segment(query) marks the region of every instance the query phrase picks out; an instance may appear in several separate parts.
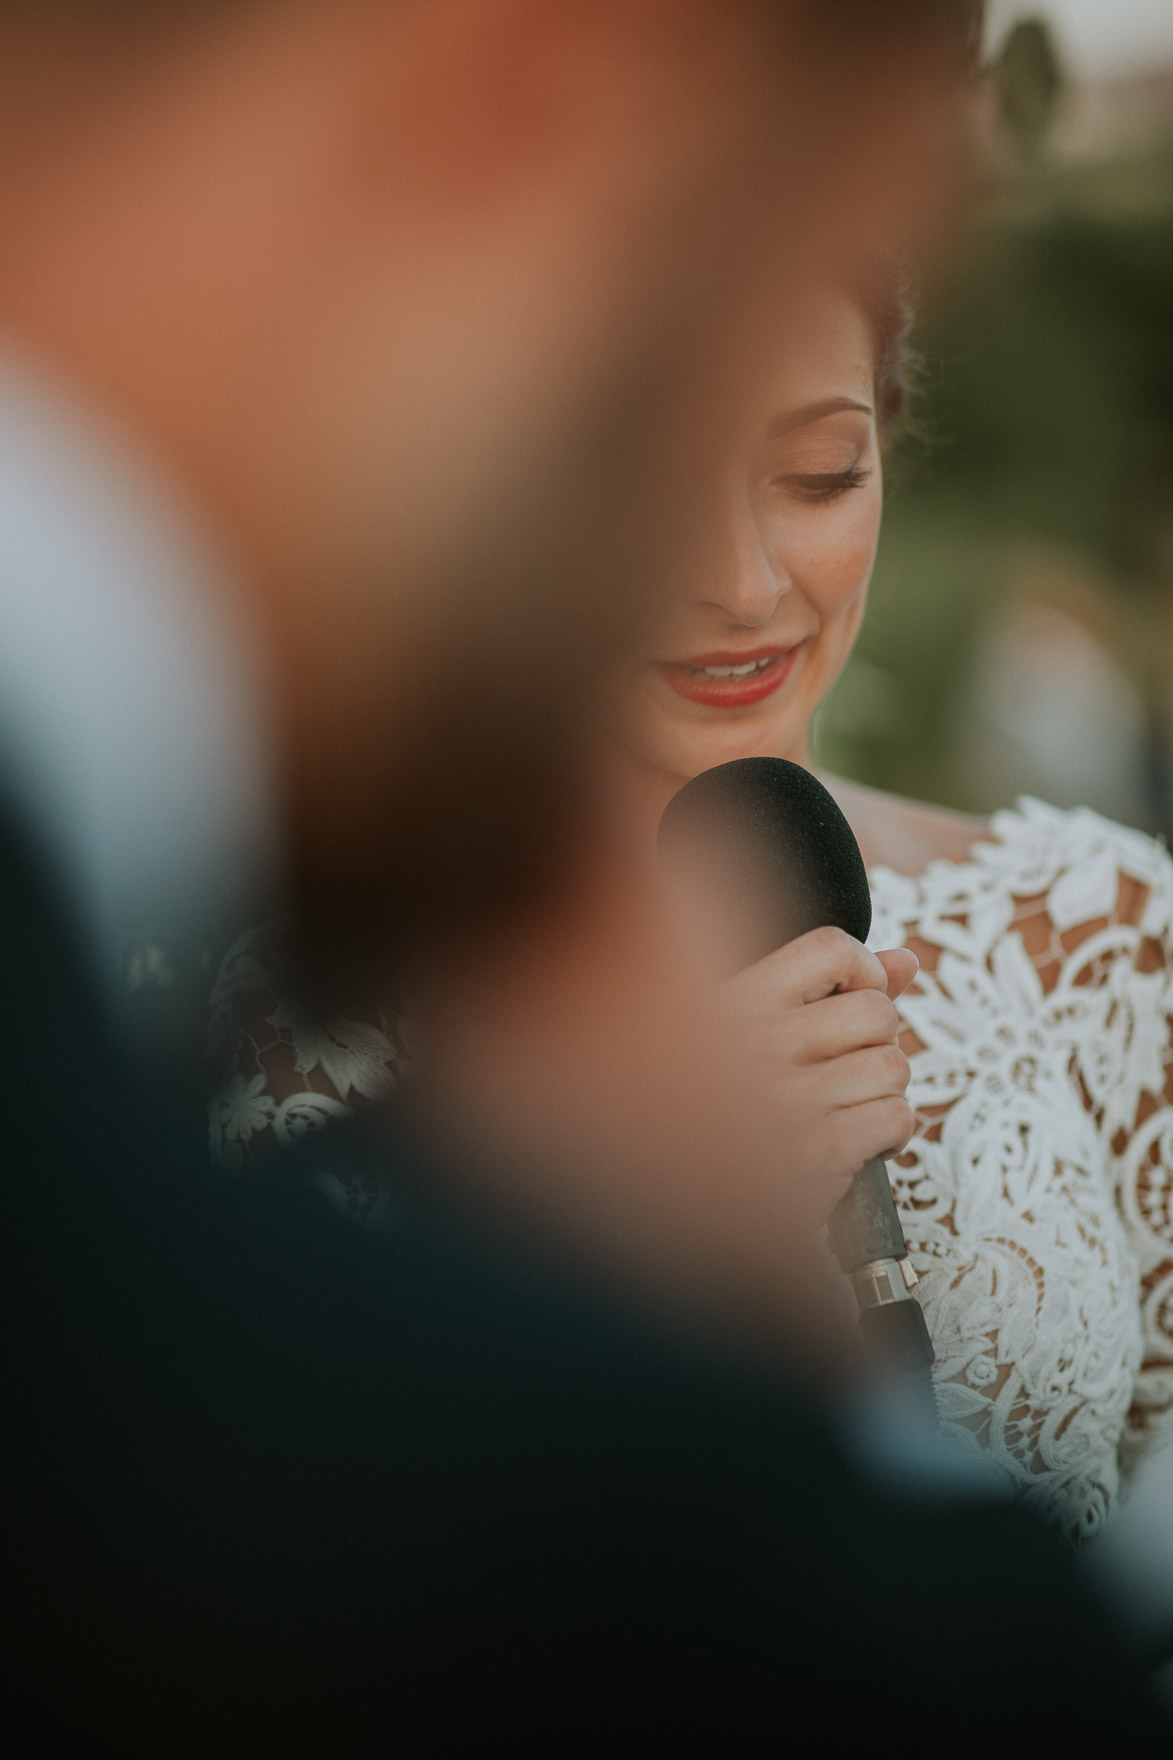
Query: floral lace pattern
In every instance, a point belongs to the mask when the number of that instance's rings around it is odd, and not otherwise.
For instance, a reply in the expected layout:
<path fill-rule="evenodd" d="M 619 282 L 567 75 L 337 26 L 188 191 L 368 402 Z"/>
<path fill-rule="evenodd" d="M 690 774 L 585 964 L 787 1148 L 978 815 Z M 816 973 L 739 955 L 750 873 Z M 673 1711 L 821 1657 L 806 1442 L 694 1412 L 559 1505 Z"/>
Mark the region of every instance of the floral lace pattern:
<path fill-rule="evenodd" d="M 935 862 L 914 879 L 874 870 L 872 946 L 912 945 L 922 962 L 919 978 L 900 1003 L 918 1131 L 890 1170 L 937 1355 L 935 1374 L 943 1423 L 952 1435 L 987 1454 L 1044 1513 L 1077 1539 L 1098 1531 L 1127 1471 L 1173 1414 L 1173 866 L 1160 844 L 1084 810 L 1060 811 L 1028 799 L 997 817 L 965 863 Z M 224 1163 L 238 1169 L 354 1106 L 393 1093 L 412 1057 L 408 1023 L 393 1017 L 316 1026 L 300 1017 L 282 993 L 279 926 L 244 936 L 224 963 L 214 996 L 212 1033 L 231 1074 L 212 1105 L 213 1138 Z M 355 1217 L 377 1222 L 390 1200 L 377 1184 L 342 1171 L 322 1176 L 330 1196 Z"/>
<path fill-rule="evenodd" d="M 1084 810 L 1061 811 L 1024 799 L 1015 812 L 1000 813 L 965 863 L 936 862 L 911 880 L 883 868 L 873 873 L 873 946 L 911 945 L 922 961 L 920 977 L 900 1003 L 918 1132 L 890 1170 L 938 1359 L 935 1372 L 943 1421 L 953 1435 L 983 1448 L 1041 1510 L 1077 1538 L 1097 1532 L 1127 1472 L 1173 1411 L 1173 864 L 1160 844 Z"/>
<path fill-rule="evenodd" d="M 373 1022 L 342 1020 L 321 1024 L 302 1014 L 284 985 L 284 929 L 278 922 L 244 934 L 224 958 L 212 996 L 210 1045 L 214 1063 L 230 1072 L 211 1103 L 211 1135 L 216 1158 L 230 1171 L 256 1165 L 273 1148 L 285 1147 L 332 1118 L 350 1116 L 355 1100 L 379 1101 L 393 1094 L 411 1057 L 409 1024 L 384 1012 Z M 388 1209 L 391 1194 L 374 1176 L 343 1169 L 321 1175 L 322 1188 L 345 1212 L 364 1222 L 377 1222 Z"/>

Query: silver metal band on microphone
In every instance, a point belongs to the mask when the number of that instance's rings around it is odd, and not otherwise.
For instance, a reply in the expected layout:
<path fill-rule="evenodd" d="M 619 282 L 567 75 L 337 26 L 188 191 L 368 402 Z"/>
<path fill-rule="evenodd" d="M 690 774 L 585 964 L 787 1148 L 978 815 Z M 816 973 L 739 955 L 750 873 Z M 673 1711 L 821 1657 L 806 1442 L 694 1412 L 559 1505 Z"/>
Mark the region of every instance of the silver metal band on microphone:
<path fill-rule="evenodd" d="M 905 1256 L 898 1258 L 880 1258 L 853 1269 L 849 1274 L 850 1280 L 860 1312 L 901 1302 L 915 1301 L 913 1291 L 919 1279 L 910 1259 Z"/>

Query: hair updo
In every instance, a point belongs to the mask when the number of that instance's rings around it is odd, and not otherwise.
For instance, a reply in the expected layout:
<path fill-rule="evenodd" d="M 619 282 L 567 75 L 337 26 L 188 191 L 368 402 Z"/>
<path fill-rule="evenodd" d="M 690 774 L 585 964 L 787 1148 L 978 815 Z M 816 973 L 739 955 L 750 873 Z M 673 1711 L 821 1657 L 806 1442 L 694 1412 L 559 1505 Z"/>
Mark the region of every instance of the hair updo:
<path fill-rule="evenodd" d="M 884 438 L 891 438 L 908 413 L 915 356 L 908 343 L 915 317 L 909 278 L 903 265 L 893 260 L 871 265 L 865 272 L 855 274 L 851 285 L 872 333 L 875 350 L 874 382 L 878 425 Z"/>

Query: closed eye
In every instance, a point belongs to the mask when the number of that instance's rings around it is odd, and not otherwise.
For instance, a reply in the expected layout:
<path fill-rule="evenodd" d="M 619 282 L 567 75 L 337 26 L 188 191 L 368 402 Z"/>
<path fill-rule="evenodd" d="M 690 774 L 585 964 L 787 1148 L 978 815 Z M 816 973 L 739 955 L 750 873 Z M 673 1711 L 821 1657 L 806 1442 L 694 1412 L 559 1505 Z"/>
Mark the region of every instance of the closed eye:
<path fill-rule="evenodd" d="M 870 478 L 871 472 L 858 466 L 853 466 L 841 472 L 808 474 L 790 474 L 774 479 L 770 486 L 783 488 L 809 502 L 822 503 L 833 501 L 851 490 L 862 487 Z"/>

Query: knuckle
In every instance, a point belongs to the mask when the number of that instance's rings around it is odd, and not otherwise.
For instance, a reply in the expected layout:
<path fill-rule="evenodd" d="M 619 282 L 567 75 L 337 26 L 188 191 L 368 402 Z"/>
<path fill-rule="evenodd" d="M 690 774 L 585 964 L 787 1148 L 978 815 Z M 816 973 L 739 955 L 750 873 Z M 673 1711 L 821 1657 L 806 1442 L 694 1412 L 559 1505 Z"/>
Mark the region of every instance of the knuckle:
<path fill-rule="evenodd" d="M 878 1038 L 895 1038 L 899 1030 L 899 1018 L 893 1003 L 878 990 L 866 990 L 858 993 L 857 1005 L 864 1030 Z"/>
<path fill-rule="evenodd" d="M 916 1119 L 912 1109 L 905 1099 L 894 1097 L 883 1103 L 882 1109 L 886 1140 L 885 1147 L 889 1151 L 903 1149 L 915 1133 Z"/>
<path fill-rule="evenodd" d="M 882 1068 L 886 1077 L 897 1086 L 902 1096 L 911 1076 L 911 1066 L 905 1053 L 896 1045 L 890 1045 L 882 1048 L 879 1054 L 882 1060 Z"/>
<path fill-rule="evenodd" d="M 811 932 L 811 940 L 818 952 L 829 960 L 841 963 L 850 959 L 858 948 L 858 944 L 842 929 L 833 925 L 825 925 Z"/>
<path fill-rule="evenodd" d="M 909 1077 L 907 1061 L 897 1047 L 889 1045 L 870 1047 L 860 1054 L 856 1067 L 862 1090 L 860 1099 L 884 1100 L 891 1097 L 903 1096 Z"/>

